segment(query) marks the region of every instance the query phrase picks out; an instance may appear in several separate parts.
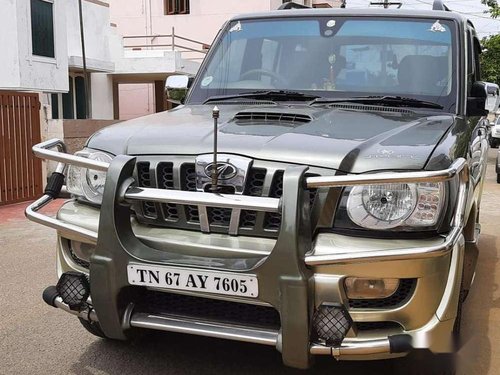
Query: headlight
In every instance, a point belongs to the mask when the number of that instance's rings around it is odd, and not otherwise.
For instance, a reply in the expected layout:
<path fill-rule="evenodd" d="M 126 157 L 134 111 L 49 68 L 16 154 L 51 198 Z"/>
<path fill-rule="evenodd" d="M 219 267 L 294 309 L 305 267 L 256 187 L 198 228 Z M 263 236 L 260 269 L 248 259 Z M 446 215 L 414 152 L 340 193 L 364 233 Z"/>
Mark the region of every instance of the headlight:
<path fill-rule="evenodd" d="M 360 186 L 353 187 L 348 196 L 346 207 L 348 216 L 352 222 L 362 228 L 384 230 L 399 227 L 431 227 L 437 224 L 444 202 L 444 188 L 442 183 L 421 183 L 417 184 L 403 183 L 399 184 L 387 184 Z"/>
<path fill-rule="evenodd" d="M 68 169 L 67 182 L 67 188 L 70 193 L 86 198 L 89 201 L 94 203 L 101 204 L 103 195 L 106 177 L 106 172 L 93 170 L 72 165 L 70 165 Z M 103 152 L 99 151 L 84 150 L 76 153 L 75 155 L 88 158 L 94 160 L 107 162 L 111 162 L 112 156 Z"/>

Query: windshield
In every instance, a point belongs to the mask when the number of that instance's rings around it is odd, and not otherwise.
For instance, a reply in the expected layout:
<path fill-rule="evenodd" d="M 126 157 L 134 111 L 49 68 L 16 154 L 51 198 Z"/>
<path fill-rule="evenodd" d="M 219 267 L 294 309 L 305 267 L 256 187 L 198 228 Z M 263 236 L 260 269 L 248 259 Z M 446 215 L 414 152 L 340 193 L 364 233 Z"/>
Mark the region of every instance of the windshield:
<path fill-rule="evenodd" d="M 242 20 L 231 22 L 218 42 L 197 78 L 189 99 L 189 103 L 202 103 L 214 96 L 239 94 L 259 90 L 279 90 L 296 91 L 328 98 L 336 98 L 377 95 L 395 95 L 430 101 L 440 104 L 448 111 L 453 111 L 456 102 L 454 43 L 455 28 L 452 21 L 432 19 L 337 17 L 315 17 Z"/>

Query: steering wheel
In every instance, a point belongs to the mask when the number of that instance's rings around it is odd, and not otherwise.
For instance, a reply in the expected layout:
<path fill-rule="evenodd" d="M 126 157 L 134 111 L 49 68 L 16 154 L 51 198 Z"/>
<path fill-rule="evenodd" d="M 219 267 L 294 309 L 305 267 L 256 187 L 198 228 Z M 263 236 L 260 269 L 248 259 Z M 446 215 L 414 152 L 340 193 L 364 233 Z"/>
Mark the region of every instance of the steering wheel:
<path fill-rule="evenodd" d="M 251 69 L 242 74 L 241 74 L 240 78 L 243 79 L 255 74 L 262 74 L 270 77 L 274 79 L 280 83 L 284 85 L 286 85 L 286 83 L 285 79 L 276 73 L 272 71 L 263 69 Z"/>

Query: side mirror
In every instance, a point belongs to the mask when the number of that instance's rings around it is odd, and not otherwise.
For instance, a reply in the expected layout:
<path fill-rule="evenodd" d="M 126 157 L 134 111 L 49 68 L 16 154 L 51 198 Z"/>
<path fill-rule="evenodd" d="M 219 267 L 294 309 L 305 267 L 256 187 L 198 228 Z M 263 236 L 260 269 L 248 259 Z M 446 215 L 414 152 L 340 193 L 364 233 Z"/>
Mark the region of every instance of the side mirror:
<path fill-rule="evenodd" d="M 490 84 L 491 85 L 488 85 L 486 89 L 486 93 L 489 95 L 498 95 L 498 86 L 496 85 L 494 86 Z"/>
<path fill-rule="evenodd" d="M 175 104 L 182 104 L 186 98 L 189 86 L 189 77 L 185 75 L 172 75 L 167 78 L 165 86 L 165 92 L 169 101 Z"/>
<path fill-rule="evenodd" d="M 486 110 L 487 90 L 487 83 L 479 81 L 473 83 L 470 96 L 467 99 L 467 116 L 484 116 L 488 115 L 488 110 Z"/>

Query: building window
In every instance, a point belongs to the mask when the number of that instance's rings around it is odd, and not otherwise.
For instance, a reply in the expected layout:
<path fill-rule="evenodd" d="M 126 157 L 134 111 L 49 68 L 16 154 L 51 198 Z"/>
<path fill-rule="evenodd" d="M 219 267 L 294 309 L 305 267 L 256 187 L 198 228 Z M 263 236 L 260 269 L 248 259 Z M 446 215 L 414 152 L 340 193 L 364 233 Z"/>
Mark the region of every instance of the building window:
<path fill-rule="evenodd" d="M 190 12 L 190 7 L 189 0 L 165 0 L 165 14 L 167 15 L 182 14 L 189 14 Z"/>
<path fill-rule="evenodd" d="M 53 58 L 55 57 L 54 36 L 53 3 L 43 0 L 31 0 L 31 23 L 32 45 L 32 53 L 35 55 Z"/>
<path fill-rule="evenodd" d="M 72 73 L 69 77 L 69 88 L 68 93 L 60 94 L 51 94 L 52 118 L 55 119 L 86 119 L 86 114 L 87 104 L 85 98 L 84 76 Z M 60 112 L 60 108 L 62 108 L 62 113 Z M 58 106 L 60 102 L 62 106 Z"/>

